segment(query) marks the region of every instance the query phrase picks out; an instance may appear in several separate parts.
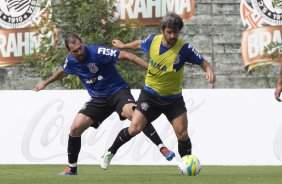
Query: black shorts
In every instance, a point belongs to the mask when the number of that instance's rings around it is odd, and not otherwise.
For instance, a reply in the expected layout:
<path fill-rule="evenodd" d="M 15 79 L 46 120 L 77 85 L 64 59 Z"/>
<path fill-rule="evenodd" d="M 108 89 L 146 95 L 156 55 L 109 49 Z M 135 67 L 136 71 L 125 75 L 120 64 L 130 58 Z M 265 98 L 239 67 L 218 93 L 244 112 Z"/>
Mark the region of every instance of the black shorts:
<path fill-rule="evenodd" d="M 117 112 L 121 120 L 125 120 L 126 118 L 121 115 L 123 106 L 126 104 L 131 103 L 135 103 L 134 97 L 132 95 L 129 88 L 125 88 L 110 96 L 106 98 L 92 98 L 87 102 L 84 105 L 84 106 L 79 112 L 91 118 L 93 122 L 93 123 L 92 127 L 97 128 L 98 128 L 101 123 L 114 112 Z"/>
<path fill-rule="evenodd" d="M 182 96 L 178 98 L 174 99 L 160 98 L 153 95 L 149 93 L 142 89 L 138 100 L 136 109 L 138 109 L 146 118 L 148 123 L 152 122 L 156 119 L 163 113 L 167 118 L 170 122 L 177 117 L 183 113 L 187 111 L 184 100 Z"/>

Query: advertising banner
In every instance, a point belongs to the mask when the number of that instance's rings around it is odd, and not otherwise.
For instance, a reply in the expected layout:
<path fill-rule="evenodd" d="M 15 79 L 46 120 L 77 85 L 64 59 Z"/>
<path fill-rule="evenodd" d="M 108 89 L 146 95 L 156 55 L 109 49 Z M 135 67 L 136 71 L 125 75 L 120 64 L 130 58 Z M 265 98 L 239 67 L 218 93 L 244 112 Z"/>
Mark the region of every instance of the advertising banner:
<path fill-rule="evenodd" d="M 41 20 L 41 16 L 46 16 L 44 13 L 46 9 L 45 8 L 51 5 L 51 1 L 35 0 L 21 0 L 23 1 L 15 0 L 2 0 L 0 4 L 0 67 L 17 63 L 22 63 L 24 55 L 29 55 L 35 52 L 35 51 L 40 45 L 40 36 L 37 30 L 32 29 L 31 26 L 34 25 L 39 24 Z M 47 4 L 41 4 L 45 2 Z"/>
<path fill-rule="evenodd" d="M 137 20 L 140 25 L 144 26 L 148 26 L 159 25 L 161 19 L 167 12 L 172 11 L 178 13 L 182 17 L 184 21 L 188 21 L 190 19 L 194 16 L 195 8 L 195 0 L 118 0 L 116 4 L 118 13 L 114 16 L 122 22 L 127 22 Z"/>
<path fill-rule="evenodd" d="M 242 0 L 240 8 L 241 18 L 243 24 L 246 28 L 242 35 L 241 50 L 244 65 L 246 70 L 250 71 L 257 66 L 266 64 L 270 64 L 276 62 L 280 62 L 280 58 L 278 56 L 274 58 L 266 53 L 265 49 L 273 43 L 281 43 L 282 21 L 282 1 L 276 0 Z"/>
<path fill-rule="evenodd" d="M 194 89 L 182 91 L 188 112 L 188 131 L 193 145 L 192 153 L 197 156 L 203 165 L 282 165 L 282 121 L 281 117 L 282 105 L 274 99 L 273 89 Z M 1 147 L 0 158 L 0 164 L 67 164 L 67 152 L 68 136 L 72 122 L 77 113 L 90 98 L 85 90 L 49 90 L 36 92 L 24 90 L 2 91 L 0 93 L 0 133 L 1 137 L 0 142 Z M 153 124 L 165 145 L 176 153 L 176 158 L 169 162 L 162 156 L 157 147 L 142 132 L 121 147 L 113 159 L 111 164 L 142 165 L 177 165 L 179 159 L 178 150 L 178 143 L 172 127 L 164 115 L 161 115 Z M 120 130 L 131 123 L 127 120 L 121 122 L 116 112 L 109 116 L 97 130 L 91 127 L 82 134 L 82 144 L 78 164 L 99 164 L 103 153 L 110 147 Z M 137 98 L 140 92 L 139 90 L 132 90 L 134 97 Z"/>

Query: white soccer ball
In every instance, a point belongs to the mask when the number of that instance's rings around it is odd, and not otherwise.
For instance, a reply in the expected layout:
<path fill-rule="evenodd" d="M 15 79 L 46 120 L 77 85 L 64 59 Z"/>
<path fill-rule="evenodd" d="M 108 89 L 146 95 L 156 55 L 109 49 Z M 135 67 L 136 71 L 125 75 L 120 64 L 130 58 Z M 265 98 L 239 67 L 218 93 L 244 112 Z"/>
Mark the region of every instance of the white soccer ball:
<path fill-rule="evenodd" d="M 179 163 L 178 167 L 181 173 L 181 174 L 191 176 L 196 176 L 200 173 L 201 167 L 200 160 L 199 162 L 198 158 L 193 155 L 186 155 L 181 158 L 181 162 Z"/>

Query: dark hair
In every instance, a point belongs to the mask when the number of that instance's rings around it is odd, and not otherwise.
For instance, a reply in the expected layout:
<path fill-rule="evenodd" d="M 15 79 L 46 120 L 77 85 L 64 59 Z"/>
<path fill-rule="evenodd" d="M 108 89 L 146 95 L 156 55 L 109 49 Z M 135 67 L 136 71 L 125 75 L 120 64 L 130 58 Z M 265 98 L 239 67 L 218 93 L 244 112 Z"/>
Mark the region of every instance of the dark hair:
<path fill-rule="evenodd" d="M 69 44 L 74 44 L 78 39 L 81 43 L 82 42 L 81 38 L 77 35 L 75 34 L 68 34 L 65 39 L 65 45 L 68 50 L 69 50 Z"/>
<path fill-rule="evenodd" d="M 169 28 L 173 30 L 174 31 L 178 30 L 179 32 L 183 27 L 183 21 L 181 17 L 175 13 L 173 12 L 168 12 L 163 18 L 161 21 L 160 26 L 160 27 L 162 31 L 166 28 Z"/>

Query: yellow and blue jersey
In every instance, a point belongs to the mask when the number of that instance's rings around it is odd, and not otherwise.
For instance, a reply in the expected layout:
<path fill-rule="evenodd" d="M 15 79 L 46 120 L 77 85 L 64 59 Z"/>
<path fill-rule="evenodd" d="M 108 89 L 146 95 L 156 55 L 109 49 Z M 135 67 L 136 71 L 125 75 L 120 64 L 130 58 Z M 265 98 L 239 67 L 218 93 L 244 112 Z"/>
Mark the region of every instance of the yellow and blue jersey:
<path fill-rule="evenodd" d="M 116 62 L 121 51 L 101 46 L 89 45 L 85 47 L 86 57 L 83 61 L 79 61 L 70 54 L 67 57 L 63 66 L 64 72 L 70 74 L 78 76 L 83 85 L 86 89 L 91 97 L 100 98 L 108 97 L 110 95 L 114 94 L 120 90 L 124 88 L 128 87 L 128 85 L 121 76 L 118 72 L 114 65 Z"/>
<path fill-rule="evenodd" d="M 169 48 L 162 45 L 162 41 L 163 35 L 161 34 L 159 35 L 151 35 L 146 39 L 142 41 L 141 46 L 141 50 L 142 50 L 149 54 L 150 58 L 149 64 L 145 80 L 145 84 L 144 89 L 150 93 L 156 96 L 170 98 L 174 98 L 182 96 L 182 87 L 184 67 L 185 62 L 199 65 L 205 60 L 195 49 L 191 44 L 187 43 L 180 39 L 178 39 L 176 43 L 173 47 Z"/>

